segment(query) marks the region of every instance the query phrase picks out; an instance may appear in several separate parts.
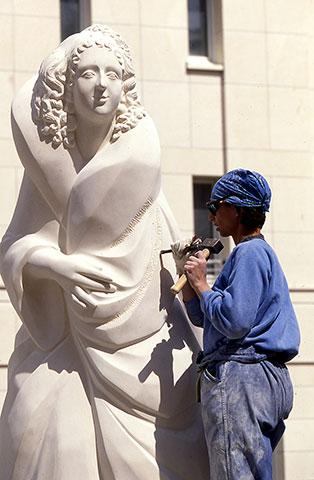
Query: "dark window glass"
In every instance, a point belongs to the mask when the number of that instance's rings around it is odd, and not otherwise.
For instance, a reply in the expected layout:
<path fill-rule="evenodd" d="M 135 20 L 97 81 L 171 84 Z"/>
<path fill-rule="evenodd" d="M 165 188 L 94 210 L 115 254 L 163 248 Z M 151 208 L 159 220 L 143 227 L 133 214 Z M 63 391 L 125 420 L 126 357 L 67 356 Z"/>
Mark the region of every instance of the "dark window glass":
<path fill-rule="evenodd" d="M 80 25 L 80 0 L 61 0 L 61 39 L 63 40 L 69 36 L 80 31 L 81 30 Z"/>
<path fill-rule="evenodd" d="M 215 228 L 208 218 L 208 210 L 205 203 L 209 200 L 212 188 L 217 179 L 218 178 L 211 178 L 206 181 L 200 178 L 196 178 L 193 183 L 194 205 L 194 230 L 196 235 L 203 238 L 218 239 L 219 237 Z M 214 278 L 218 275 L 221 270 L 224 260 L 228 253 L 228 248 L 224 248 L 218 255 L 214 255 L 207 263 L 207 273 L 212 279 L 208 281 L 214 281 Z M 220 238 L 223 244 L 225 239 Z"/>
<path fill-rule="evenodd" d="M 188 0 L 188 7 L 189 29 L 189 41 L 190 55 L 197 55 L 208 56 L 207 29 L 207 17 L 206 6 L 207 0 Z"/>
<path fill-rule="evenodd" d="M 214 182 L 210 183 L 202 183 L 194 182 L 193 187 L 194 209 L 194 228 L 195 234 L 201 237 L 208 238 L 212 238 L 214 234 L 214 230 L 212 224 L 208 219 L 208 210 L 206 204 L 210 197 L 210 193 Z"/>

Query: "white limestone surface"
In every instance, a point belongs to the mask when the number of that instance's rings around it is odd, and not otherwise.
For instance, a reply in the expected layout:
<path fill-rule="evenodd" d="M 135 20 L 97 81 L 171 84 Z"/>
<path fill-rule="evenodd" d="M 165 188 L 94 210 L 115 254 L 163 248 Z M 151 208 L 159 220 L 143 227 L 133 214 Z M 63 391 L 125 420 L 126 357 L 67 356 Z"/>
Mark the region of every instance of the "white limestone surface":
<path fill-rule="evenodd" d="M 178 235 L 175 223 L 160 189 L 159 140 L 153 123 L 138 100 L 133 65 L 128 48 L 119 35 L 102 25 L 95 25 L 67 39 L 42 63 L 38 76 L 25 84 L 14 99 L 12 108 L 14 141 L 25 172 L 15 213 L 1 244 L 1 270 L 11 301 L 23 324 L 16 338 L 15 349 L 9 364 L 9 386 L 0 422 L 0 468 L 2 480 L 69 480 L 184 480 L 208 478 L 207 455 L 195 393 L 196 373 L 193 363 L 199 344 L 187 320 L 180 302 L 168 291 L 175 275 L 171 257 L 160 257 L 160 250 L 168 247 Z"/>

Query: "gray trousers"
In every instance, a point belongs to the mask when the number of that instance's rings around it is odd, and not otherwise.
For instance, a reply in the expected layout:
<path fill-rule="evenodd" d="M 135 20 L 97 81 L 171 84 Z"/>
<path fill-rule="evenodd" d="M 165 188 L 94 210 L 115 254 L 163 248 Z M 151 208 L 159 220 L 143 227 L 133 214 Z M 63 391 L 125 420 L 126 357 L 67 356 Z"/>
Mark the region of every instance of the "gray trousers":
<path fill-rule="evenodd" d="M 210 480 L 272 480 L 272 452 L 281 438 L 285 428 L 283 420 L 287 418 L 292 408 L 293 398 L 293 390 L 288 370 L 284 365 L 264 360 L 256 363 L 242 363 L 235 361 L 223 361 L 204 370 L 201 377 L 201 398 L 202 414 L 208 450 L 210 467 Z"/>

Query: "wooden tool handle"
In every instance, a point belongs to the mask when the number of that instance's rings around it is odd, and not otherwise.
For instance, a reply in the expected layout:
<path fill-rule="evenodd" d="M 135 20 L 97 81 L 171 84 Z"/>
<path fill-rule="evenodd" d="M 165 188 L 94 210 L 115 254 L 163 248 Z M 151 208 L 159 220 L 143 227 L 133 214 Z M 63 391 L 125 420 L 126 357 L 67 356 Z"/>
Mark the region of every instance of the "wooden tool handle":
<path fill-rule="evenodd" d="M 179 293 L 187 282 L 187 276 L 184 274 L 182 274 L 179 278 L 177 282 L 175 284 L 174 283 L 170 289 L 173 294 L 175 295 Z M 208 249 L 204 249 L 203 251 L 202 249 L 203 255 L 206 259 L 208 259 L 210 255 L 210 251 Z"/>

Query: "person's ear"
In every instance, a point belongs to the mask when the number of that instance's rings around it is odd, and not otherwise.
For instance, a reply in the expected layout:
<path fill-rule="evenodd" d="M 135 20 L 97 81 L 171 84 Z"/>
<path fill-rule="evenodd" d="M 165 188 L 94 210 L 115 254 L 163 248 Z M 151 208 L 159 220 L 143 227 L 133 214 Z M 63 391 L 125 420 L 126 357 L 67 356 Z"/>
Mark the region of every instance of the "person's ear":
<path fill-rule="evenodd" d="M 240 208 L 234 205 L 233 206 L 235 216 L 239 216 L 240 212 L 239 209 Z"/>
<path fill-rule="evenodd" d="M 241 217 L 242 211 L 242 207 L 236 206 L 234 206 L 235 212 L 235 216 L 237 217 Z"/>

